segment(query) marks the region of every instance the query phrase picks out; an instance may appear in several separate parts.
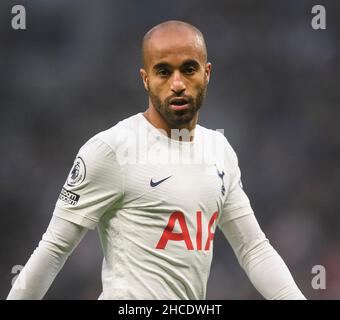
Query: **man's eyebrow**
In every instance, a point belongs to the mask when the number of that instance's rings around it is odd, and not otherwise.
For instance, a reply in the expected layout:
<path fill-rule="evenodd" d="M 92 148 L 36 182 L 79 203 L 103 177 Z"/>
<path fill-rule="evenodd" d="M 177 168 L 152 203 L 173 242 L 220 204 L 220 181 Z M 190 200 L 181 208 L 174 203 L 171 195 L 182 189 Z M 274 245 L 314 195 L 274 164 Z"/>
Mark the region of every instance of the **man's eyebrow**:
<path fill-rule="evenodd" d="M 181 68 L 184 67 L 190 66 L 194 66 L 195 68 L 199 68 L 200 64 L 197 60 L 193 59 L 190 59 L 186 60 L 182 63 Z M 155 65 L 154 65 L 152 69 L 154 70 L 158 70 L 163 68 L 167 68 L 169 69 L 173 67 L 168 63 L 166 62 L 160 62 Z"/>
<path fill-rule="evenodd" d="M 189 59 L 185 61 L 182 65 L 183 66 L 193 66 L 198 68 L 200 66 L 199 62 L 193 59 Z"/>
<path fill-rule="evenodd" d="M 169 68 L 171 67 L 170 64 L 169 64 L 165 62 L 162 62 L 158 63 L 155 65 L 153 67 L 154 70 L 158 70 L 162 68 Z"/>

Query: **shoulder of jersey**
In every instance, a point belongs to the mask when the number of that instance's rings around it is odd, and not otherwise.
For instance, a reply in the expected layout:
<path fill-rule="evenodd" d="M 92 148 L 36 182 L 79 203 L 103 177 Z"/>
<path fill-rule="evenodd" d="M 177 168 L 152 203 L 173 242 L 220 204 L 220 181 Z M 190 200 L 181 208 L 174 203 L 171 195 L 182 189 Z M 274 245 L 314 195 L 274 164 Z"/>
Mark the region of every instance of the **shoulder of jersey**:
<path fill-rule="evenodd" d="M 138 115 L 134 115 L 121 121 L 120 121 L 112 127 L 99 133 L 95 135 L 92 139 L 97 139 L 101 140 L 108 145 L 115 151 L 119 146 L 127 141 L 136 134 L 136 131 L 138 127 Z"/>
<path fill-rule="evenodd" d="M 229 146 L 229 143 L 226 137 L 219 131 L 207 128 L 200 125 L 197 125 L 198 129 L 199 128 L 203 138 L 206 139 L 208 139 L 212 141 L 216 141 L 216 140 L 226 146 Z"/>
<path fill-rule="evenodd" d="M 236 157 L 237 157 L 235 152 L 233 148 L 226 137 L 225 136 L 221 131 L 209 129 L 204 127 L 200 125 L 197 126 L 202 130 L 200 130 L 204 138 L 204 141 L 208 141 L 212 143 L 216 143 L 224 149 L 229 160 L 229 161 L 234 162 Z"/>

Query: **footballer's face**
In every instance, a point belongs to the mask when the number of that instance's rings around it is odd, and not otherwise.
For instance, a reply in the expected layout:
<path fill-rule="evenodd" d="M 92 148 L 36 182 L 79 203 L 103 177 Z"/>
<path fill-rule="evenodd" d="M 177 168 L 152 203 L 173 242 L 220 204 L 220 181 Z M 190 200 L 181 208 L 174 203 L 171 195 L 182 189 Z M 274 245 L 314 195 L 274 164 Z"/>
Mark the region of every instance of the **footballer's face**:
<path fill-rule="evenodd" d="M 156 109 L 161 116 L 171 128 L 177 128 L 184 127 L 192 122 L 195 117 L 197 122 L 197 113 L 201 106 L 206 93 L 206 89 L 210 78 L 211 64 L 206 62 L 206 51 L 205 46 L 202 40 L 193 30 L 183 28 L 180 32 L 172 30 L 160 30 L 155 32 L 148 41 L 144 49 L 144 69 L 140 70 L 144 85 L 149 94 L 149 104 Z"/>

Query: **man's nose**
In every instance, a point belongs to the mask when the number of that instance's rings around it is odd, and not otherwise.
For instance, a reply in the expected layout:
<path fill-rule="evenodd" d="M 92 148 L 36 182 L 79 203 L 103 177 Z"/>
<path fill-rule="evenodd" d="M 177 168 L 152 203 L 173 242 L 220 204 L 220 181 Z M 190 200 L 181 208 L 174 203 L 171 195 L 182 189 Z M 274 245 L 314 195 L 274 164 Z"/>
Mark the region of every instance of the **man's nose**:
<path fill-rule="evenodd" d="M 172 91 L 177 94 L 179 94 L 185 91 L 186 87 L 181 77 L 181 76 L 180 72 L 176 71 L 175 71 L 173 75 L 173 77 L 171 85 L 171 91 Z"/>

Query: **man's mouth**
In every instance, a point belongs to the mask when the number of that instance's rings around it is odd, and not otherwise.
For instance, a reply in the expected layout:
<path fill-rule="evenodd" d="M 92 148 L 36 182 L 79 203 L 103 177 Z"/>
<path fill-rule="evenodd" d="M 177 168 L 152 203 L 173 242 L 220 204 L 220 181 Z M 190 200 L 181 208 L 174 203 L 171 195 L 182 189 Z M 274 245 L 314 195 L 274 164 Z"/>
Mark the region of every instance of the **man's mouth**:
<path fill-rule="evenodd" d="M 188 108 L 189 106 L 189 100 L 186 98 L 172 98 L 170 101 L 170 105 L 171 109 L 176 110 L 183 110 Z"/>

